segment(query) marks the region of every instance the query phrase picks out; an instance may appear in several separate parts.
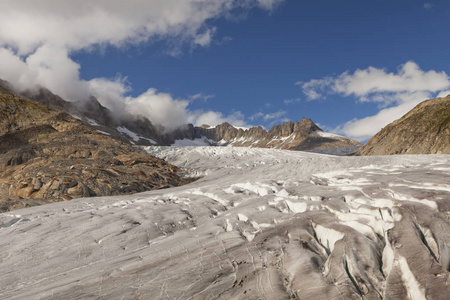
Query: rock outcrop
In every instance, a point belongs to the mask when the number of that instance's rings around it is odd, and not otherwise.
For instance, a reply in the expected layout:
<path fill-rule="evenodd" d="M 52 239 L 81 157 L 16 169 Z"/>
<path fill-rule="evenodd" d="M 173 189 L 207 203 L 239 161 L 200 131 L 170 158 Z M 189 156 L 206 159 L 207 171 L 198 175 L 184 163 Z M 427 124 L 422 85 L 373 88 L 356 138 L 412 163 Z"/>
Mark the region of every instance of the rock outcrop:
<path fill-rule="evenodd" d="M 82 197 L 128 194 L 179 185 L 186 182 L 177 175 L 178 168 L 148 154 L 143 150 L 105 135 L 85 125 L 79 120 L 62 111 L 54 109 L 11 92 L 0 86 L 0 212 L 28 206 Z"/>
<path fill-rule="evenodd" d="M 368 141 L 365 145 L 355 152 L 356 155 L 382 155 L 405 154 L 450 154 L 450 95 L 444 98 L 438 98 L 422 102 L 401 118 L 389 124 Z"/>

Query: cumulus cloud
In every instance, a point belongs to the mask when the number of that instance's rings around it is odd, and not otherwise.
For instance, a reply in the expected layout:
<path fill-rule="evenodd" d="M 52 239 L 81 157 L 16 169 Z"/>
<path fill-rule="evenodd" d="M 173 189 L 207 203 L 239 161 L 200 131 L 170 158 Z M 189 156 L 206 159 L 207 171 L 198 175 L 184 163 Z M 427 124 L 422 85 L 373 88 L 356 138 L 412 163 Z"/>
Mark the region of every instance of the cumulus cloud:
<path fill-rule="evenodd" d="M 361 101 L 378 101 L 382 102 L 386 101 L 378 97 L 381 94 L 423 91 L 437 92 L 449 87 L 449 80 L 448 75 L 444 72 L 437 72 L 433 70 L 425 72 L 414 62 L 410 61 L 400 66 L 397 73 L 387 73 L 385 69 L 381 69 L 372 67 L 362 70 L 357 69 L 354 73 L 346 72 L 336 77 L 326 77 L 322 79 L 314 79 L 306 83 L 298 82 L 297 84 L 301 86 L 306 96 L 311 100 L 315 100 L 330 94 L 342 94 L 346 96 L 354 96 L 359 97 Z"/>
<path fill-rule="evenodd" d="M 188 119 L 188 112 L 187 107 L 189 102 L 185 100 L 179 100 L 173 99 L 171 95 L 166 93 L 159 93 L 154 89 L 150 89 L 136 98 L 128 97 L 126 99 L 126 103 L 127 109 L 130 113 L 138 115 L 138 114 L 142 114 L 146 116 L 155 123 L 163 126 L 170 131 L 186 123 Z"/>
<path fill-rule="evenodd" d="M 208 112 L 201 111 L 196 111 L 191 115 L 188 122 L 199 126 L 204 124 L 214 126 L 221 124 L 225 122 L 229 123 L 237 127 L 246 127 L 247 125 L 244 119 L 244 115 L 240 111 L 236 111 L 225 117 L 221 112 L 207 111 Z"/>
<path fill-rule="evenodd" d="M 19 90 L 29 89 L 38 86 L 44 86 L 67 100 L 75 101 L 85 99 L 92 95 L 96 96 L 101 103 L 116 111 L 136 111 L 132 106 L 144 107 L 146 105 L 154 109 L 166 109 L 169 105 L 178 118 L 171 117 L 173 124 L 162 120 L 159 116 L 166 116 L 167 109 L 161 115 L 149 108 L 139 110 L 158 124 L 164 124 L 170 128 L 180 120 L 187 120 L 195 114 L 188 110 L 189 101 L 172 99 L 170 95 L 159 93 L 154 89 L 150 89 L 145 93 L 133 99 L 125 96 L 130 90 L 129 85 L 124 78 L 95 78 L 88 81 L 80 79 L 80 65 L 71 59 L 71 54 L 75 51 L 97 51 L 108 45 L 119 47 L 132 44 L 137 45 L 156 39 L 172 40 L 176 46 L 187 45 L 192 49 L 196 47 L 207 47 L 213 42 L 217 28 L 209 21 L 231 14 L 238 9 L 247 9 L 258 7 L 267 10 L 273 9 L 284 0 L 128 0 L 101 0 L 83 1 L 61 0 L 1 0 L 0 8 L 0 78 L 9 81 Z M 227 119 L 216 112 L 217 119 Z M 173 49 L 173 53 L 179 53 L 179 49 Z"/>
<path fill-rule="evenodd" d="M 337 127 L 334 131 L 359 140 L 365 140 L 371 137 L 387 124 L 399 118 L 420 102 L 438 96 L 442 96 L 447 93 L 450 86 L 450 78 L 445 72 L 429 71 L 423 71 L 415 62 L 409 61 L 398 68 L 397 73 L 388 72 L 384 69 L 371 67 L 361 70 L 357 70 L 352 73 L 347 71 L 335 77 L 326 77 L 322 79 L 314 79 L 308 82 L 298 82 L 307 98 L 313 100 L 324 98 L 328 95 L 337 94 L 347 97 L 352 96 L 357 98 L 359 102 L 370 102 L 379 104 L 380 109 L 376 115 L 360 119 L 355 119 Z"/>
<path fill-rule="evenodd" d="M 229 0 L 187 0 L 183 1 L 173 0 L 131 0 L 127 1 L 115 0 L 74 1 L 66 0 L 44 0 L 40 1 L 28 0 L 3 0 L 0 5 L 0 31 L 1 43 L 6 44 L 16 49 L 22 55 L 30 53 L 40 46 L 44 44 L 76 50 L 103 43 L 120 46 L 126 43 L 138 43 L 157 36 L 166 36 L 181 37 L 193 40 L 196 44 L 207 45 L 215 27 L 205 28 L 207 20 L 217 17 L 245 3 L 252 4 L 254 0 L 239 1 Z M 278 1 L 270 0 L 264 1 L 260 0 L 255 3 L 264 8 L 269 9 Z"/>
<path fill-rule="evenodd" d="M 190 123 L 197 125 L 201 125 L 205 124 L 213 126 L 227 122 L 237 126 L 244 126 L 245 122 L 243 121 L 244 117 L 241 112 L 235 112 L 230 115 L 226 116 L 219 112 L 209 111 L 190 111 L 188 108 L 190 101 L 185 99 L 176 99 L 171 95 L 167 93 L 161 93 L 154 89 L 150 89 L 138 97 L 127 97 L 125 102 L 126 104 L 125 109 L 129 112 L 136 115 L 142 114 L 146 116 L 155 123 L 164 127 L 166 131 L 171 131 L 185 124 Z"/>
<path fill-rule="evenodd" d="M 0 77 L 12 83 L 17 89 L 22 90 L 32 88 L 37 85 L 44 86 L 63 97 L 75 100 L 88 97 L 87 84 L 79 79 L 79 65 L 69 58 L 67 50 L 62 48 L 49 47 L 45 45 L 40 47 L 32 54 L 23 59 L 15 54 L 12 50 L 4 48 L 0 48 Z"/>

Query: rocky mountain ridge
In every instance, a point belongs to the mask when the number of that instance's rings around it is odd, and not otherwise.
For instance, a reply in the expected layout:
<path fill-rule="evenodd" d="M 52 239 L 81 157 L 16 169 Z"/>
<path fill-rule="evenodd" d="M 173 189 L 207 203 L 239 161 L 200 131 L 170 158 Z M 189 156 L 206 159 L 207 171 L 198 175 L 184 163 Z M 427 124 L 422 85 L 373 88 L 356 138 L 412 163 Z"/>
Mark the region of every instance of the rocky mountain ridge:
<path fill-rule="evenodd" d="M 21 93 L 28 98 L 53 108 L 65 111 L 74 117 L 80 120 L 86 125 L 110 135 L 116 139 L 133 144 L 142 145 L 165 145 L 169 143 L 166 136 L 159 134 L 163 129 L 155 127 L 146 117 L 139 115 L 133 115 L 124 113 L 120 117 L 113 114 L 110 109 L 103 106 L 95 97 L 91 97 L 85 101 L 73 102 L 69 102 L 54 94 L 50 91 L 44 88 L 39 88 L 37 91 L 31 90 Z"/>
<path fill-rule="evenodd" d="M 18 208 L 82 197 L 128 194 L 178 185 L 188 182 L 178 175 L 178 168 L 150 155 L 143 150 L 99 132 L 84 124 L 79 120 L 64 112 L 31 100 L 0 87 L 0 211 L 6 211 Z"/>
<path fill-rule="evenodd" d="M 163 134 L 164 128 L 156 126 L 144 116 L 135 116 L 125 113 L 120 116 L 116 116 L 107 108 L 100 104 L 96 98 L 92 97 L 82 102 L 68 102 L 45 88 L 37 88 L 20 93 L 28 98 L 56 109 L 63 110 L 93 129 L 122 141 L 137 145 L 157 145 L 166 146 L 173 145 L 178 140 L 187 140 L 204 139 L 208 145 L 268 148 L 278 148 L 292 150 L 308 150 L 349 148 L 359 146 L 359 142 L 340 136 L 325 133 L 309 119 L 303 117 L 301 122 L 288 122 L 273 127 L 268 131 L 259 126 L 246 129 L 236 128 L 229 123 L 225 123 L 212 127 L 207 125 L 197 126 L 189 124 L 167 134 Z M 0 85 L 10 90 L 13 88 L 6 81 L 0 81 Z"/>
<path fill-rule="evenodd" d="M 228 145 L 242 147 L 273 148 L 293 150 L 307 150 L 330 149 L 347 148 L 360 145 L 359 142 L 340 136 L 323 132 L 311 119 L 306 118 L 302 118 L 300 122 L 286 122 L 281 125 L 277 125 L 267 131 L 260 126 L 247 129 L 236 128 L 228 123 L 224 123 L 214 127 L 210 127 L 206 125 L 199 127 L 195 127 L 191 125 L 184 129 L 172 134 L 172 139 L 177 140 L 206 138 L 208 142 L 214 145 Z"/>
<path fill-rule="evenodd" d="M 382 155 L 405 154 L 450 154 L 450 94 L 447 97 L 428 100 L 422 102 L 401 118 L 389 124 L 368 141 L 365 145 L 355 152 L 356 155 Z"/>

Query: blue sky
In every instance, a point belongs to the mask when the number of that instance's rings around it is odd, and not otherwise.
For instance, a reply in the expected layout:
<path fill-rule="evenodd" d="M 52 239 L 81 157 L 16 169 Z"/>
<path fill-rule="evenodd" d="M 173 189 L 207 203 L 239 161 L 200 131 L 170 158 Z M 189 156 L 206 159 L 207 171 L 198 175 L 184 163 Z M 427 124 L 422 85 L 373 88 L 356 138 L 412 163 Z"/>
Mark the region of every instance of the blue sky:
<path fill-rule="evenodd" d="M 22 7 L 14 1 L 5 0 L 0 13 L 0 76 L 23 89 L 37 84 L 42 85 L 70 100 L 78 100 L 90 94 L 97 96 L 102 103 L 114 110 L 145 114 L 154 122 L 171 129 L 185 122 L 216 124 L 226 120 L 238 126 L 261 125 L 267 128 L 288 120 L 295 121 L 307 116 L 327 130 L 363 141 L 425 99 L 445 95 L 450 89 L 448 53 L 450 49 L 450 3 L 446 1 L 384 0 L 317 0 L 313 1 L 281 0 L 206 0 L 204 6 L 186 0 L 181 6 L 179 1 L 92 1 L 90 8 L 64 1 L 56 8 L 52 0 L 48 0 L 38 10 L 31 1 Z"/>

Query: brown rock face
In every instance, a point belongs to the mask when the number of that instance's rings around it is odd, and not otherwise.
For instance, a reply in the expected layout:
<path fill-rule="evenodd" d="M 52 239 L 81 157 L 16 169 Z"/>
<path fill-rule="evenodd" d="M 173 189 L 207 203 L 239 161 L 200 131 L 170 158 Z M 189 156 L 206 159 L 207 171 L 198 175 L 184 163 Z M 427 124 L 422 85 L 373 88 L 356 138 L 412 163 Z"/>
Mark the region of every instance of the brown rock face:
<path fill-rule="evenodd" d="M 404 154 L 450 154 L 450 96 L 429 100 L 422 102 L 404 116 L 388 125 L 379 132 L 354 154 L 359 155 L 381 155 Z"/>
<path fill-rule="evenodd" d="M 86 126 L 80 121 L 63 112 L 25 98 L 0 87 L 0 211 L 7 211 L 12 209 L 81 197 L 127 194 L 179 185 L 186 182 L 177 175 L 178 169 L 162 160 L 149 155 L 144 151 L 100 133 Z"/>

